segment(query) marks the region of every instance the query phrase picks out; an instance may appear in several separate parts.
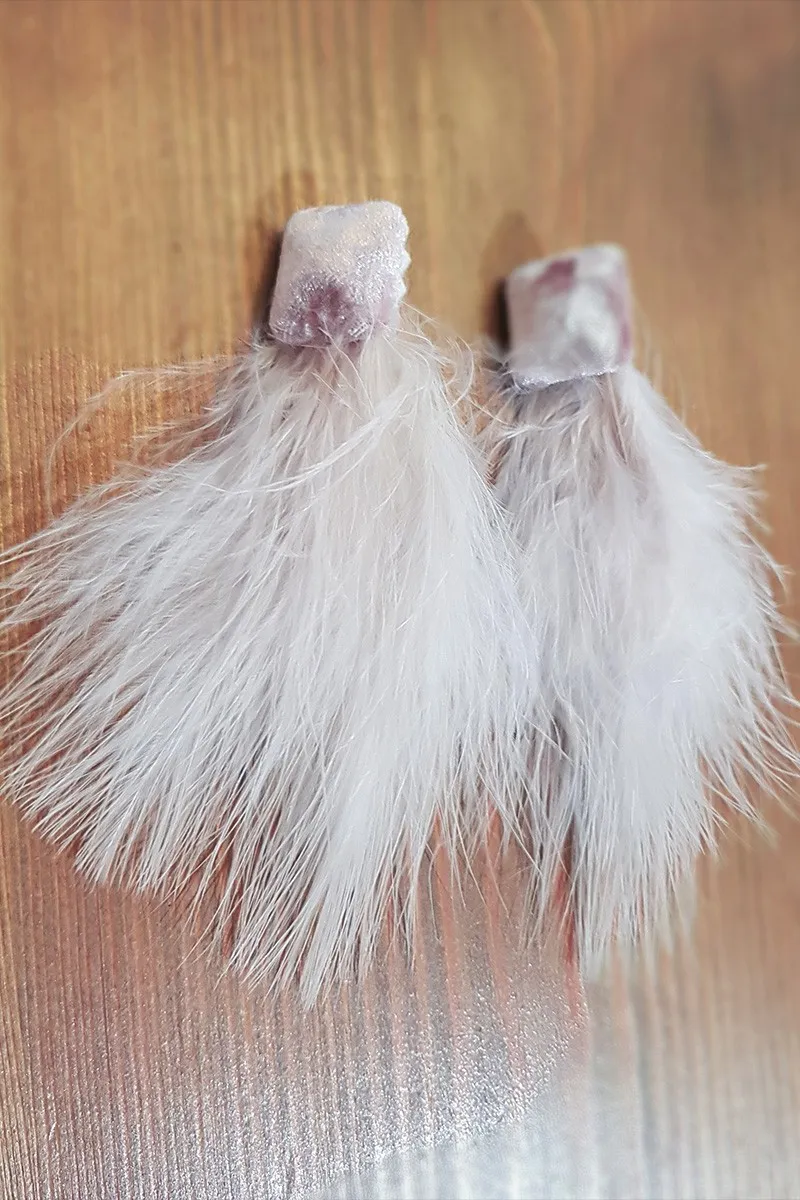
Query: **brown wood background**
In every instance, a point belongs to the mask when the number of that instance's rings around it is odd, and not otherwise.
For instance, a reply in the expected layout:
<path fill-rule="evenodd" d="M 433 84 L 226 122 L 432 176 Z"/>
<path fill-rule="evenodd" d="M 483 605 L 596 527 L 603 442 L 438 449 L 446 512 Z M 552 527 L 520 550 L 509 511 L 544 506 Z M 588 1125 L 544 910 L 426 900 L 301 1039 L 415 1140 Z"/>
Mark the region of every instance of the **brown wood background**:
<path fill-rule="evenodd" d="M 800 5 L 790 1 L 560 0 L 0 0 L 0 316 L 2 521 L 7 543 L 46 519 L 39 464 L 76 405 L 116 368 L 223 351 L 249 326 L 275 233 L 295 206 L 381 196 L 401 202 L 412 225 L 411 299 L 468 336 L 492 328 L 496 281 L 523 258 L 587 240 L 618 239 L 629 249 L 647 327 L 662 356 L 669 392 L 713 450 L 740 463 L 766 462 L 772 549 L 790 567 L 800 564 L 798 524 L 800 244 Z M 407 1117 L 441 1103 L 443 1095 L 498 1076 L 494 1058 L 462 1076 L 433 1062 L 423 1095 L 403 1082 L 400 1043 L 377 1088 L 358 1091 L 361 1017 L 332 1007 L 313 1026 L 216 976 L 214 965 L 193 960 L 171 911 L 109 891 L 91 892 L 6 809 L 0 812 L 0 1195 L 5 1200 L 241 1200 L 299 1194 L 369 1162 L 363 1146 L 403 1149 L 390 1127 L 404 1116 L 410 1145 L 427 1131 Z M 648 980 L 618 977 L 591 992 L 590 1049 L 578 1083 L 560 1078 L 561 1116 L 530 1092 L 531 1110 L 510 1136 L 481 1141 L 475 1112 L 472 1145 L 409 1158 L 339 1189 L 337 1195 L 799 1196 L 800 1185 L 800 826 L 776 813 L 777 847 L 739 830 L 726 840 L 717 866 L 706 867 L 693 940 Z M 131 422 L 122 412 L 57 462 L 56 485 L 65 494 L 103 472 Z M 400 968 L 372 988 L 380 1003 L 403 1007 Z M 457 930 L 439 980 L 457 998 Z"/>

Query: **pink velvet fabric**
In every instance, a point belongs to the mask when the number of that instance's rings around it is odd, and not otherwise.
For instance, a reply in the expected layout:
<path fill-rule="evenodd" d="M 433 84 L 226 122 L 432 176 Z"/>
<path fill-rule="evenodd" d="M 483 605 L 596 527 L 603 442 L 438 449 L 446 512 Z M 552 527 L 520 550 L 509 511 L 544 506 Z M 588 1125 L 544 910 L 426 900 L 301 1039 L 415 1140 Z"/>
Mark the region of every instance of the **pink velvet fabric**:
<path fill-rule="evenodd" d="M 614 245 L 601 244 L 530 262 L 516 269 L 505 282 L 510 332 L 510 371 L 520 385 L 536 387 L 614 371 L 632 360 L 632 336 L 631 293 L 624 250 Z"/>
<path fill-rule="evenodd" d="M 410 260 L 406 248 L 408 226 L 401 208 L 387 201 L 370 201 L 364 203 L 303 209 L 295 213 L 287 223 L 270 315 L 270 330 L 276 341 L 293 346 L 319 346 L 362 342 L 373 333 L 397 324 L 400 303 L 405 291 L 404 275 Z"/>

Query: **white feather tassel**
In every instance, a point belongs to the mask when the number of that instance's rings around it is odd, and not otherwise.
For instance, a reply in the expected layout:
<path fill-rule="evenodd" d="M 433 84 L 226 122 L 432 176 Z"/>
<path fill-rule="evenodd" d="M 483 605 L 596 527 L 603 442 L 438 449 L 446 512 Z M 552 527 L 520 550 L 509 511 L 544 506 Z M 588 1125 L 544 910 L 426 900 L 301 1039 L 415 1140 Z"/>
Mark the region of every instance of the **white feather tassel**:
<path fill-rule="evenodd" d="M 785 629 L 772 595 L 775 567 L 755 537 L 755 498 L 746 475 L 706 453 L 630 361 L 629 297 L 624 257 L 615 247 L 595 247 L 518 269 L 507 284 L 512 339 L 504 409 L 484 436 L 496 463 L 496 490 L 522 550 L 522 595 L 541 658 L 543 702 L 552 734 L 533 746 L 529 821 L 538 844 L 540 922 L 563 869 L 568 873 L 571 916 L 580 963 L 589 973 L 601 965 L 614 938 L 629 944 L 663 923 L 687 881 L 697 854 L 714 841 L 719 800 L 753 816 L 750 785 L 774 787 L 789 781 L 798 768 L 784 714 L 793 703 L 778 661 L 777 636 Z"/>
<path fill-rule="evenodd" d="M 79 865 L 96 880 L 122 879 L 141 889 L 177 888 L 195 874 L 200 896 L 213 892 L 224 858 L 225 882 L 215 922 L 217 932 L 235 923 L 232 962 L 242 972 L 283 982 L 300 969 L 308 1002 L 328 981 L 368 962 L 391 898 L 411 913 L 425 848 L 437 823 L 451 853 L 486 827 L 487 793 L 501 800 L 519 785 L 518 767 L 507 753 L 525 705 L 527 655 L 510 554 L 492 499 L 454 409 L 470 382 L 470 356 L 442 357 L 407 311 L 395 330 L 405 262 L 405 220 L 395 205 L 377 203 L 297 213 L 287 228 L 270 325 L 283 346 L 255 345 L 225 372 L 209 417 L 214 439 L 167 463 L 102 488 L 5 559 L 20 566 L 5 586 L 15 605 L 6 624 L 43 623 L 28 643 L 24 666 L 2 698 L 2 726 L 24 750 L 7 772 L 11 795 L 60 844 L 80 837 Z"/>

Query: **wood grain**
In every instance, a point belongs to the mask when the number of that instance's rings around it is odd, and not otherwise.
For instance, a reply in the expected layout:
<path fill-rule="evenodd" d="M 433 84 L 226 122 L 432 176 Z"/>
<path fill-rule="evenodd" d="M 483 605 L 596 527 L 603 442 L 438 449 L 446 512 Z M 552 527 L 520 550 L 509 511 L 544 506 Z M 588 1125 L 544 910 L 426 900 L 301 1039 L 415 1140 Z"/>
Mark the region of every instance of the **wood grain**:
<path fill-rule="evenodd" d="M 667 390 L 714 451 L 742 463 L 766 462 L 772 549 L 790 567 L 800 566 L 800 405 L 795 394 L 800 258 L 800 6 L 786 1 L 533 0 L 0 0 L 0 302 L 2 529 L 6 543 L 37 527 L 47 516 L 40 464 L 58 432 L 98 382 L 119 367 L 224 351 L 251 325 L 275 235 L 294 206 L 385 196 L 403 204 L 412 226 L 411 299 L 469 337 L 493 328 L 497 280 L 523 258 L 588 240 L 618 239 L 630 250 L 649 343 L 660 351 Z M 403 1150 L 391 1127 L 406 1120 L 412 1152 L 336 1188 L 337 1196 L 797 1196 L 800 1186 L 800 829 L 777 812 L 777 846 L 736 829 L 725 841 L 719 864 L 706 866 L 692 943 L 661 964 L 654 978 L 617 976 L 592 991 L 589 1059 L 514 1124 L 479 1137 L 472 1119 L 470 1144 L 429 1153 L 418 1146 L 433 1131 L 407 1114 L 474 1112 L 464 1089 L 501 1076 L 495 1055 L 521 1040 L 471 1041 L 469 1070 L 436 1058 L 429 1028 L 435 998 L 450 997 L 437 1019 L 487 1029 L 474 977 L 471 1008 L 459 983 L 470 969 L 457 928 L 429 952 L 430 991 L 407 1017 L 400 966 L 370 983 L 371 1009 L 352 997 L 307 1021 L 287 1002 L 275 1011 L 195 957 L 171 910 L 109 891 L 90 891 L 5 808 L 0 816 L 0 1196 L 9 1200 L 258 1200 L 333 1185 L 337 1175 L 368 1166 L 364 1145 Z M 64 496 L 102 474 L 133 428 L 154 415 L 140 403 L 109 418 L 57 461 L 56 488 Z M 492 1014 L 506 994 L 506 1016 L 523 1008 L 527 966 L 507 957 L 493 984 Z M 370 1044 L 380 1060 L 365 1092 L 360 1061 Z"/>

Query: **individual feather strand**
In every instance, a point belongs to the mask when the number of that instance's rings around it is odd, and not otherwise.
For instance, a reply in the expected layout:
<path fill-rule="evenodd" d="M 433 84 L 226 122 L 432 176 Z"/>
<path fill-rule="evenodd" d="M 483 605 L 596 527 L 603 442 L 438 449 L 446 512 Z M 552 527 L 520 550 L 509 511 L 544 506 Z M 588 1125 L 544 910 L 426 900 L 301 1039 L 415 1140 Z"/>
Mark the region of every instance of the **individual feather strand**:
<path fill-rule="evenodd" d="M 777 640 L 784 628 L 772 592 L 776 567 L 755 537 L 757 505 L 747 476 L 707 453 L 630 361 L 630 303 L 624 255 L 616 247 L 598 246 L 529 265 L 512 274 L 507 285 L 511 349 L 502 385 L 504 407 L 483 438 L 495 465 L 496 489 L 521 550 L 521 590 L 542 664 L 542 710 L 548 714 L 551 735 L 531 747 L 528 823 L 537 844 L 539 923 L 564 869 L 569 875 L 570 912 L 580 964 L 590 973 L 603 963 L 613 939 L 630 944 L 663 923 L 687 884 L 696 855 L 714 841 L 721 803 L 752 815 L 751 786 L 779 788 L 796 775 L 797 761 L 784 718 L 793 703 L 780 666 Z"/>
<path fill-rule="evenodd" d="M 311 1002 L 326 983 L 368 963 L 388 907 L 412 914 L 421 866 L 434 826 L 452 855 L 481 834 L 491 796 L 501 801 L 519 785 L 518 766 L 506 751 L 519 727 L 528 689 L 524 623 L 518 606 L 509 549 L 476 457 L 454 411 L 469 385 L 470 358 L 442 356 L 407 310 L 397 316 L 405 264 L 405 220 L 394 204 L 373 203 L 297 213 L 287 228 L 270 323 L 279 345 L 255 345 L 225 370 L 206 424 L 215 435 L 182 458 L 111 481 L 5 558 L 18 567 L 4 587 L 13 605 L 5 626 L 38 624 L 0 708 L 5 738 L 23 751 L 6 772 L 10 794 L 43 831 L 63 844 L 80 839 L 78 863 L 95 881 L 123 880 L 140 889 L 173 890 L 193 877 L 200 898 L 216 894 L 215 931 L 235 926 L 231 963 L 250 976 L 284 982 L 301 969 L 304 997 Z"/>

